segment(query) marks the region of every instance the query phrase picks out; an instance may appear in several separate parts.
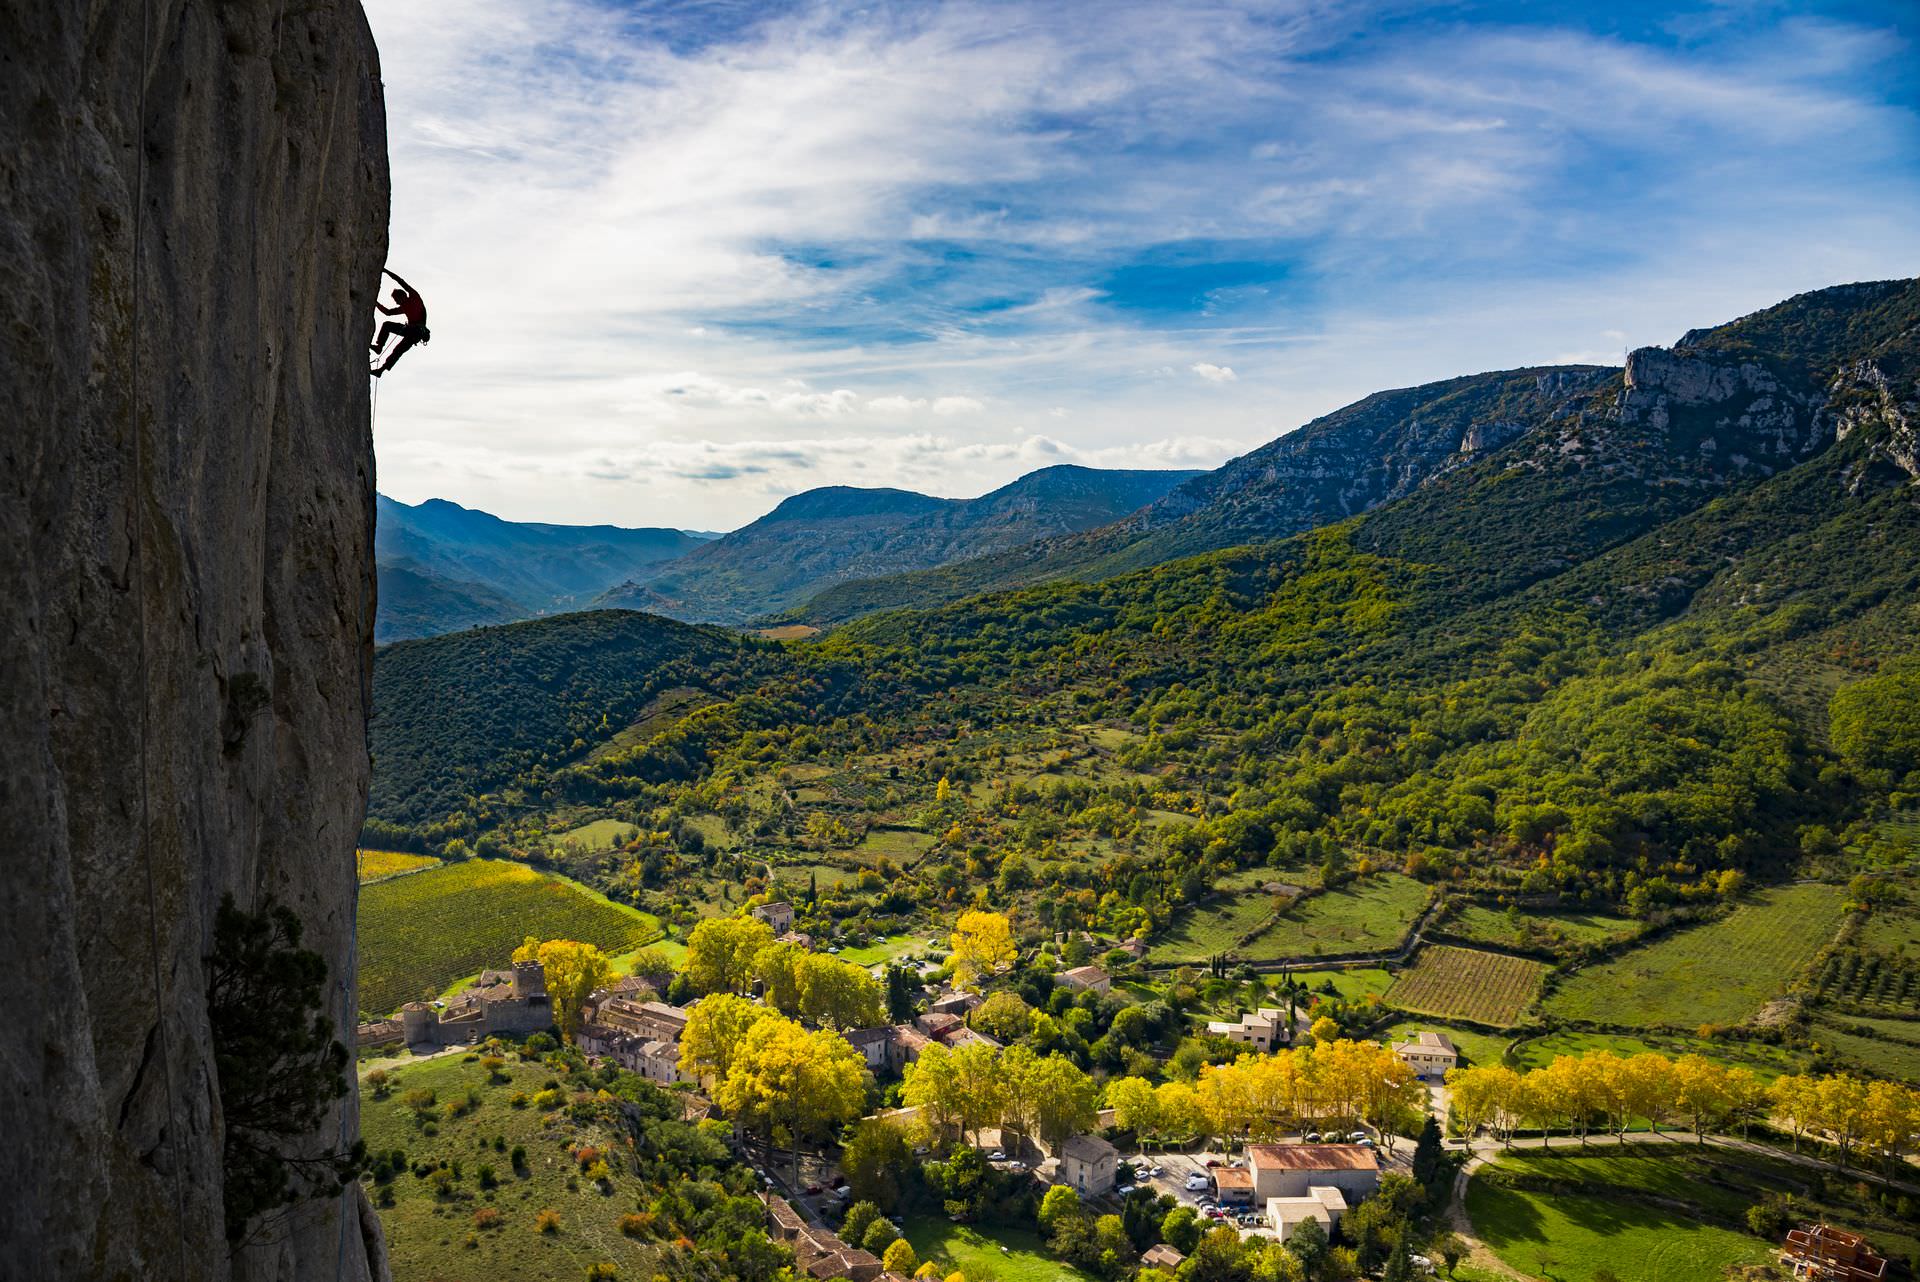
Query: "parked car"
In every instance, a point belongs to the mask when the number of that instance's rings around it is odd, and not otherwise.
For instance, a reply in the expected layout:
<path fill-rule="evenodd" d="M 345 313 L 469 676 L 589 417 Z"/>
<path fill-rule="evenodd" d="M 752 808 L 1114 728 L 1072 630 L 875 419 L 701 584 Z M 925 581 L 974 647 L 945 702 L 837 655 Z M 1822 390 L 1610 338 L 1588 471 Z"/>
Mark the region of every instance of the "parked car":
<path fill-rule="evenodd" d="M 1348 1135 L 1348 1140 L 1353 1143 L 1358 1144 L 1369 1139 L 1368 1133 L 1363 1130 L 1356 1130 Z"/>
<path fill-rule="evenodd" d="M 1185 1183 L 1186 1191 L 1198 1191 L 1205 1190 L 1211 1185 L 1207 1177 L 1196 1172 L 1187 1176 Z"/>
<path fill-rule="evenodd" d="M 1022 1161 L 1015 1160 L 1008 1163 L 1007 1169 L 1012 1172 L 1023 1172 L 1027 1170 L 1026 1164 Z"/>
<path fill-rule="evenodd" d="M 805 1186 L 805 1193 L 810 1196 L 819 1196 L 822 1192 L 822 1186 L 818 1184 L 810 1184 Z"/>
<path fill-rule="evenodd" d="M 1303 1142 L 1310 1143 L 1318 1143 L 1322 1141 L 1322 1135 L 1318 1132 L 1307 1132 L 1303 1137 Z"/>
<path fill-rule="evenodd" d="M 1228 1167 L 1234 1169 L 1243 1169 L 1246 1165 L 1245 1159 L 1241 1158 L 1233 1158 L 1227 1164 Z"/>
<path fill-rule="evenodd" d="M 1354 1142 L 1360 1147 L 1371 1148 L 1375 1147 L 1375 1141 L 1370 1138 L 1363 1138 Z"/>
<path fill-rule="evenodd" d="M 1150 1167 L 1148 1173 L 1150 1177 L 1157 1178 L 1163 1176 L 1165 1172 L 1163 1167 L 1157 1164 Z"/>
<path fill-rule="evenodd" d="M 996 1150 L 990 1156 L 990 1160 L 995 1161 L 1003 1161 L 1007 1159 L 1004 1151 Z"/>
<path fill-rule="evenodd" d="M 1208 1158 L 1204 1164 L 1209 1168 L 1216 1168 L 1222 1165 L 1221 1160 L 1216 1158 Z"/>

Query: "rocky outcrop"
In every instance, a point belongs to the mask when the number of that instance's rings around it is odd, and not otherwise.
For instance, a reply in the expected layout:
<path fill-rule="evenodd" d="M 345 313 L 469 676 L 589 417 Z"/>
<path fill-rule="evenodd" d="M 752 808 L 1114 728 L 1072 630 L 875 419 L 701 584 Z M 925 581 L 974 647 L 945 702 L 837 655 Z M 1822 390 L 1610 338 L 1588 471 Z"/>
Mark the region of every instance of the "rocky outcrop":
<path fill-rule="evenodd" d="M 1904 390 L 1873 361 L 1862 360 L 1846 365 L 1834 379 L 1831 389 L 1836 438 L 1843 441 L 1862 431 L 1867 435 L 1867 466 L 1883 465 L 1898 469 L 1904 484 L 1920 483 L 1920 380 L 1913 381 Z M 1865 469 L 1858 469 L 1849 477 L 1849 485 L 1856 490 L 1864 483 Z"/>
<path fill-rule="evenodd" d="M 364 805 L 371 649 L 373 474 L 365 361 L 388 208 L 384 117 L 375 48 L 354 0 L 128 0 L 111 4 L 53 1 L 0 7 L 0 634 L 0 850 L 0 927 L 12 974 L 0 1083 L 0 1277 L 26 1279 L 330 1279 L 380 1276 L 378 1236 L 356 1190 L 273 1219 L 233 1252 L 223 1236 L 219 1095 L 209 1045 L 202 961 L 222 894 L 252 906 L 269 895 L 294 908 L 331 967 L 331 1014 L 351 1033 L 355 883 L 352 852 Z M 311 1142 L 328 1147 L 357 1128 L 351 1097 Z"/>
<path fill-rule="evenodd" d="M 1640 428 L 1660 439 L 1671 452 L 1713 462 L 1712 470 L 1723 478 L 1742 473 L 1764 475 L 1799 462 L 1832 441 L 1832 422 L 1820 412 L 1827 398 L 1821 389 L 1782 377 L 1768 364 L 1685 347 L 1655 348 L 1636 349 L 1628 357 L 1624 387 L 1619 406 L 1619 422 L 1628 429 Z"/>

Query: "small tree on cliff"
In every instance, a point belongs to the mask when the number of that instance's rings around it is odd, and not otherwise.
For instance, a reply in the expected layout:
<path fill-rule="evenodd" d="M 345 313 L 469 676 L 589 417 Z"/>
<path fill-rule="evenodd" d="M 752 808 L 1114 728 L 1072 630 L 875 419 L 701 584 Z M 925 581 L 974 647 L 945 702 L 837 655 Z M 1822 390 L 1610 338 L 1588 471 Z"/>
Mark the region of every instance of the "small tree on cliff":
<path fill-rule="evenodd" d="M 348 1050 L 336 1039 L 322 1000 L 328 965 L 318 953 L 300 948 L 302 924 L 288 908 L 269 901 L 255 914 L 240 910 L 228 894 L 217 912 L 212 956 L 206 957 L 208 1013 L 221 1107 L 226 1234 L 239 1242 L 259 1215 L 304 1199 L 333 1195 L 357 1178 L 364 1154 L 363 1141 L 344 1151 L 313 1146 L 333 1104 L 347 1093 Z"/>

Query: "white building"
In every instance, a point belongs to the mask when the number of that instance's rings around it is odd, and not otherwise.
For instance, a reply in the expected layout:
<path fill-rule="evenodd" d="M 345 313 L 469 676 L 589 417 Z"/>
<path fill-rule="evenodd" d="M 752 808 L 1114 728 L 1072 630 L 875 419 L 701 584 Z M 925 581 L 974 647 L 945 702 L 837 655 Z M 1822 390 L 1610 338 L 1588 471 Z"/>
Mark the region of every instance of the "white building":
<path fill-rule="evenodd" d="M 1291 1043 L 1292 1035 L 1285 1010 L 1273 1008 L 1260 1008 L 1250 1013 L 1243 1013 L 1237 1022 L 1210 1021 L 1207 1027 L 1210 1034 L 1226 1037 L 1259 1053 L 1270 1053 L 1280 1047 Z"/>
<path fill-rule="evenodd" d="M 1439 1078 L 1458 1065 L 1458 1053 L 1447 1034 L 1422 1030 L 1394 1048 L 1396 1055 L 1418 1075 L 1424 1078 Z"/>
<path fill-rule="evenodd" d="M 1283 1243 L 1303 1224 L 1309 1220 L 1317 1221 L 1329 1237 L 1349 1206 L 1340 1188 L 1317 1184 L 1302 1196 L 1273 1197 L 1266 1200 L 1267 1219 Z"/>

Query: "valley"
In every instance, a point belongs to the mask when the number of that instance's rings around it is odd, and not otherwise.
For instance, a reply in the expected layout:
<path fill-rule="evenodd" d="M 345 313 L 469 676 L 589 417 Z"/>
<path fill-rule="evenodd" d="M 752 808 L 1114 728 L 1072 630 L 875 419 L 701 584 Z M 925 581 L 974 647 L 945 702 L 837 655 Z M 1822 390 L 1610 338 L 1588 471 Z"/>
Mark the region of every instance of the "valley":
<path fill-rule="evenodd" d="M 1257 1026 L 1286 1029 L 1266 1050 L 1315 1073 L 1321 1057 L 1440 1041 L 1472 1090 L 1529 1091 L 1566 1065 L 1697 1063 L 1722 1092 L 1699 1112 L 1722 1136 L 1758 1125 L 1785 1146 L 1793 1082 L 1832 1080 L 1857 1093 L 1920 1082 L 1920 1010 L 1910 953 L 1920 934 L 1912 638 L 1920 633 L 1920 513 L 1911 456 L 1920 284 L 1895 282 L 1810 294 L 1613 370 L 1523 371 L 1373 397 L 1089 533 L 1040 539 L 1047 578 L 917 609 L 878 611 L 784 640 L 606 608 L 390 646 L 375 661 L 374 789 L 361 911 L 362 1017 L 373 1021 L 503 964 L 523 935 L 591 942 L 675 1006 L 716 989 L 702 958 L 747 923 L 785 942 L 735 962 L 773 997 L 797 957 L 859 976 L 902 1022 L 952 991 L 968 919 L 1004 921 L 1009 952 L 951 1045 L 1043 1054 L 1115 1108 L 1137 1081 L 1174 1099 L 1227 1073 Z M 1458 1214 L 1503 1265 L 1560 1277 L 1602 1214 L 1639 1226 L 1659 1277 L 1706 1278 L 1772 1258 L 1764 1233 L 1720 1208 L 1685 1231 L 1655 1203 L 1622 1209 L 1616 1173 L 1596 1163 L 1544 1204 L 1536 1176 L 1475 1177 L 1463 1204 L 1406 1205 L 1405 1241 Z M 1390 440 L 1440 442 L 1441 453 L 1379 474 L 1342 506 L 1299 490 L 1300 458 L 1361 468 Z M 920 1099 L 933 1078 L 881 1052 L 844 1119 Z M 1001 1210 L 1036 1277 L 1067 1277 L 1096 1258 Z M 694 1069 L 688 1044 L 659 1070 L 725 1113 L 728 1073 Z M 771 1128 L 831 1169 L 858 1130 Z M 1456 1093 L 1445 1129 L 1481 1160 L 1507 1166 Z M 1162 1121 L 1168 1137 L 1256 1138 L 1205 1105 L 1207 1121 Z M 982 1254 L 916 1218 L 907 1239 L 956 1263 Z M 1565 1111 L 1512 1102 L 1506 1128 L 1567 1125 Z M 1385 1138 L 1420 1116 L 1359 1109 L 1350 1115 Z M 1059 547 L 1120 549 L 1064 573 Z M 1917 1133 L 1896 1122 L 1884 1172 Z M 1781 1091 L 1773 1105 L 1737 1105 L 1740 1091 Z M 958 1135 L 924 1135 L 950 1162 Z"/>

